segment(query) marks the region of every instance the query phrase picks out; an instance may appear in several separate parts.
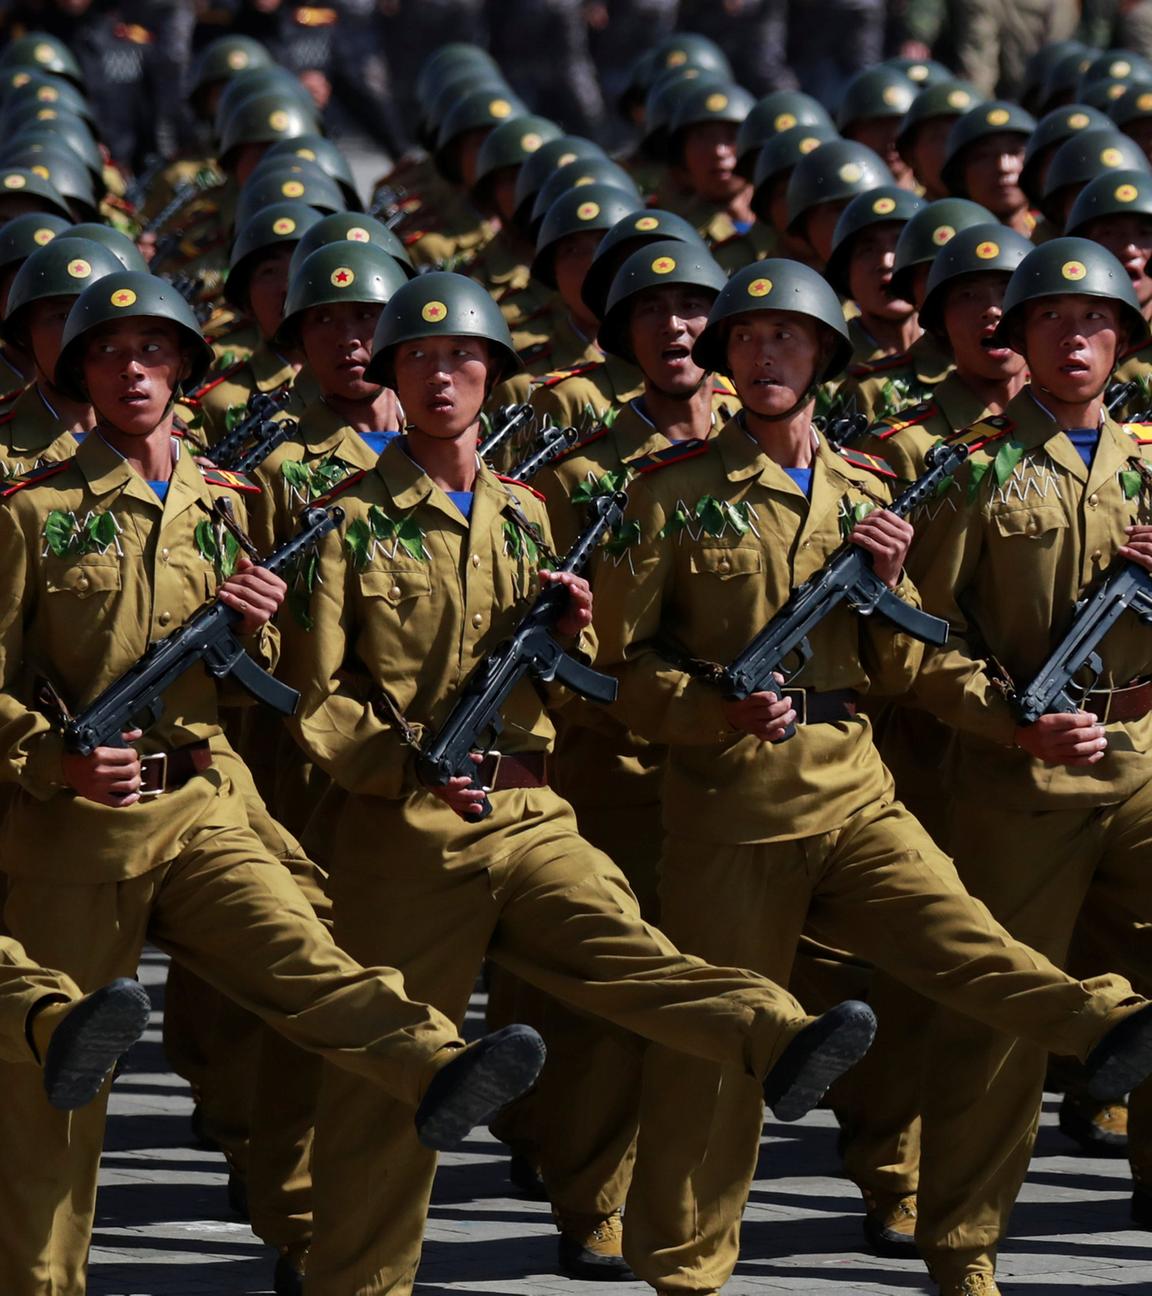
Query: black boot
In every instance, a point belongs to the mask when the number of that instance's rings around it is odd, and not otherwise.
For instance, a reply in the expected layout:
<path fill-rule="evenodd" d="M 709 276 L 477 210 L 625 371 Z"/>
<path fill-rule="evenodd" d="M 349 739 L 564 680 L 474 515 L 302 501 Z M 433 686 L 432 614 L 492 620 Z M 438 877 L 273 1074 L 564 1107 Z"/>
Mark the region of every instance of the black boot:
<path fill-rule="evenodd" d="M 779 1121 L 799 1120 L 816 1106 L 833 1083 L 865 1056 L 875 1036 L 876 1018 L 870 1007 L 861 1001 L 845 1001 L 822 1015 L 795 1036 L 763 1082 L 765 1101 Z"/>

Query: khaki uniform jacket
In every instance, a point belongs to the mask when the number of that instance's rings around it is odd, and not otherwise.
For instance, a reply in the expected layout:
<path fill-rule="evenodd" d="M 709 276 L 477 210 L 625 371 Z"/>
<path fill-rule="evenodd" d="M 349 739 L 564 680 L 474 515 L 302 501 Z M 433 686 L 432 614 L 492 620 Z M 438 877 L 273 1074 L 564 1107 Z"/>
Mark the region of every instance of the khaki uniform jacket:
<path fill-rule="evenodd" d="M 1152 778 L 1152 717 L 1108 727 L 1109 748 L 1103 760 L 1090 768 L 1048 767 L 1012 745 L 1016 720 L 987 662 L 994 656 L 1017 684 L 1027 685 L 1071 622 L 1076 601 L 1113 564 L 1127 525 L 1152 521 L 1152 498 L 1136 465 L 1148 455 L 1132 431 L 1106 418 L 1091 469 L 1027 388 L 1006 408 L 1000 440 L 957 473 L 952 508 L 940 509 L 924 534 L 934 557 L 920 578 L 926 609 L 949 620 L 953 631 L 946 650 L 929 650 L 914 692 L 919 703 L 959 732 L 957 797 L 992 788 L 1006 807 L 1037 810 L 1116 803 Z M 1103 669 L 1098 688 L 1120 687 L 1152 673 L 1148 629 L 1134 617 L 1123 617 L 1100 645 Z"/>
<path fill-rule="evenodd" d="M 531 253 L 519 249 L 506 229 L 501 229 L 461 271 L 482 282 L 499 306 L 511 330 L 523 329 L 533 320 L 539 319 L 554 301 L 555 291 L 532 278 L 530 269 Z"/>
<path fill-rule="evenodd" d="M 891 781 L 872 743 L 870 723 L 863 714 L 840 723 L 803 726 L 785 747 L 771 747 L 727 727 L 720 690 L 672 665 L 660 651 L 660 640 L 671 638 L 695 658 L 725 664 L 743 650 L 799 584 L 820 569 L 836 549 L 856 507 L 883 504 L 889 491 L 875 471 L 849 462 L 820 441 L 814 461 L 811 500 L 747 436 L 738 418 L 692 455 L 633 481 L 629 514 L 636 542 L 598 570 L 596 621 L 602 645 L 600 664 L 620 678 L 619 710 L 622 721 L 643 738 L 670 745 L 664 801 L 665 827 L 671 832 L 726 843 L 752 843 L 799 838 L 833 830 L 858 810 L 891 793 Z M 794 682 L 820 691 L 877 688 L 896 694 L 909 686 L 923 656 L 920 644 L 895 633 L 881 618 L 862 618 L 842 605 L 811 636 L 813 659 Z M 905 580 L 896 592 L 918 606 L 915 589 Z"/>
<path fill-rule="evenodd" d="M 863 414 L 872 422 L 920 404 L 930 397 L 935 386 L 945 378 L 954 366 L 951 357 L 930 334 L 925 333 L 904 353 L 851 366 L 846 381 L 837 390 L 837 405 Z"/>
<path fill-rule="evenodd" d="M 241 417 L 253 392 L 272 393 L 288 388 L 289 398 L 280 416 L 299 418 L 310 403 L 319 398 L 319 388 L 307 367 L 298 370 L 279 355 L 264 341 L 251 354 L 202 386 L 197 397 L 197 405 L 201 415 L 204 438 L 209 446 L 214 445 L 228 432 L 227 416 Z"/>
<path fill-rule="evenodd" d="M 362 816 L 363 833 L 344 831 L 340 868 L 374 871 L 386 866 L 388 853 L 428 854 L 430 842 L 445 869 L 483 869 L 516 849 L 518 835 L 535 831 L 532 817 L 524 818 L 525 798 L 511 791 L 493 800 L 493 814 L 479 824 L 462 821 L 416 779 L 414 754 L 384 696 L 404 715 L 418 737 L 434 731 L 448 715 L 460 689 L 478 662 L 513 633 L 539 591 L 537 556 L 525 542 L 512 501 L 551 543 L 544 503 L 528 487 L 502 481 L 481 465 L 477 476 L 470 522 L 407 454 L 401 438 L 388 445 L 373 468 L 330 497 L 347 512 L 342 526 L 322 542 L 310 608 L 312 629 L 285 618 L 282 677 L 302 692 L 301 706 L 290 724 L 316 764 L 353 795 L 345 807 L 344 828 Z M 499 749 L 504 752 L 548 751 L 555 729 L 538 689 L 524 680 L 506 703 Z M 584 633 L 576 650 L 594 655 L 594 638 Z M 387 853 L 381 850 L 381 828 L 386 830 Z"/>
<path fill-rule="evenodd" d="M 747 231 L 742 232 L 727 212 L 697 195 L 673 193 L 658 204 L 662 209 L 671 211 L 687 220 L 705 240 L 717 261 L 729 275 L 756 261 L 779 254 L 779 243 L 775 232 L 763 222 L 755 220 Z"/>
<path fill-rule="evenodd" d="M 643 376 L 635 366 L 615 356 L 606 355 L 593 343 L 585 342 L 583 355 L 568 365 L 556 365 L 551 373 L 535 383 L 530 400 L 539 417 L 560 427 L 579 426 L 588 419 L 588 406 L 597 418 L 639 396 L 643 390 Z"/>
<path fill-rule="evenodd" d="M 216 805 L 231 786 L 219 767 L 192 778 L 183 787 L 120 809 L 107 808 L 75 796 L 62 782 L 63 742 L 55 723 L 35 707 L 33 689 L 39 676 L 48 679 L 73 713 L 86 705 L 137 661 L 151 642 L 170 635 L 213 596 L 222 579 L 221 563 L 203 555 L 195 528 L 209 523 L 215 499 L 229 499 L 239 524 L 245 525 L 244 497 L 256 488 L 212 485 L 191 456 L 178 452 L 166 502 L 95 432 L 67 463 L 10 490 L 0 510 L 0 559 L 14 593 L 0 613 L 0 748 L 5 776 L 20 785 L 2 830 L 5 871 L 60 883 L 102 883 L 142 875 L 177 855 L 185 835 L 213 814 L 227 813 L 246 824 L 242 798 L 226 797 L 228 810 Z M 136 745 L 145 754 L 210 739 L 214 749 L 234 760 L 218 722 L 219 688 L 202 669 L 191 669 L 166 693 L 163 715 Z M 249 648 L 266 669 L 274 664 L 277 640 L 274 628 L 265 627 Z"/>
<path fill-rule="evenodd" d="M 1141 389 L 1137 394 L 1114 412 L 1114 416 L 1120 421 L 1145 419 L 1152 410 L 1152 341 L 1125 354 L 1121 359 L 1113 378 L 1114 383 L 1136 381 Z"/>
<path fill-rule="evenodd" d="M 76 437 L 66 430 L 35 384 L 31 384 L 0 417 L 0 478 L 9 479 L 21 476 L 39 466 L 70 458 L 76 451 L 79 443 Z"/>

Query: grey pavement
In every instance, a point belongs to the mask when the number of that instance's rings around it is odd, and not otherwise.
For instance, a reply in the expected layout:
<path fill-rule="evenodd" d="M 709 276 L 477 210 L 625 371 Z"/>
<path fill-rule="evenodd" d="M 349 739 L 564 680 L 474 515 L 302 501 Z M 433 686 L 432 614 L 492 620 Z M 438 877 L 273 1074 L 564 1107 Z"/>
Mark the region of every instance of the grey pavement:
<path fill-rule="evenodd" d="M 192 1105 L 187 1087 L 166 1069 L 159 1043 L 164 959 L 150 952 L 141 973 L 159 1011 L 114 1088 L 101 1180 L 89 1289 L 91 1296 L 269 1296 L 273 1257 L 228 1210 L 222 1157 L 190 1146 L 188 1120 Z M 920 1263 L 877 1260 L 861 1250 L 859 1194 L 838 1175 L 834 1122 L 820 1112 L 793 1127 L 767 1123 L 760 1167 L 745 1219 L 741 1263 L 724 1294 L 794 1293 L 812 1296 L 881 1293 L 897 1296 L 930 1290 Z M 1126 1162 L 1078 1156 L 1055 1128 L 1055 1101 L 1048 1101 L 1036 1157 L 1014 1219 L 1014 1236 L 1001 1257 L 1001 1277 L 1006 1295 L 1053 1296 L 1102 1289 L 1111 1295 L 1152 1293 L 1152 1234 L 1128 1228 L 1128 1182 Z M 442 1159 L 416 1293 L 489 1293 L 507 1296 L 603 1296 L 608 1289 L 626 1296 L 650 1290 L 640 1283 L 605 1285 L 570 1281 L 554 1274 L 555 1235 L 545 1205 L 520 1200 L 508 1187 L 500 1145 L 483 1133 Z M 477 997 L 469 1014 L 476 1028 L 483 1004 Z"/>

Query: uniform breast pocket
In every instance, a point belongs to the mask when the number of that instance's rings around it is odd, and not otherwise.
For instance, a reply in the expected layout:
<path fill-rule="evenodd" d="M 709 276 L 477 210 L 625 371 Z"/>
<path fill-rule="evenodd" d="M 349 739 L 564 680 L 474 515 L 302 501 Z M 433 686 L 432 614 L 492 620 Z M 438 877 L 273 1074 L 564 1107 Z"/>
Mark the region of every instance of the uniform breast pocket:
<path fill-rule="evenodd" d="M 1065 511 L 1057 505 L 1040 505 L 1027 508 L 1001 511 L 994 514 L 993 521 L 997 534 L 1006 538 L 1014 537 L 1051 544 L 1058 539 L 1060 533 L 1068 528 L 1069 522 Z"/>
<path fill-rule="evenodd" d="M 740 547 L 719 547 L 702 547 L 692 553 L 690 563 L 692 573 L 705 575 L 722 580 L 726 580 L 741 576 L 758 575 L 763 572 L 763 554 L 758 548 Z"/>
<path fill-rule="evenodd" d="M 431 581 L 429 571 L 425 568 L 377 569 L 364 572 L 361 577 L 361 588 L 365 597 L 374 600 L 382 600 L 399 613 L 403 620 L 418 614 L 431 596 Z"/>
<path fill-rule="evenodd" d="M 75 599 L 98 601 L 121 589 L 121 571 L 119 563 L 74 562 L 49 564 L 46 569 L 46 590 L 49 595 L 68 596 Z"/>

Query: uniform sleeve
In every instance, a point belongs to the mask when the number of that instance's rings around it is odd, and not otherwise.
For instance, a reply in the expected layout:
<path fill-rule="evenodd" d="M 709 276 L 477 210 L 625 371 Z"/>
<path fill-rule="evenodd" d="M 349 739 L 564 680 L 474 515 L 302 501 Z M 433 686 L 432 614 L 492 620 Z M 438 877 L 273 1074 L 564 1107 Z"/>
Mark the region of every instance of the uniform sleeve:
<path fill-rule="evenodd" d="M 572 503 L 570 490 L 567 479 L 567 475 L 560 465 L 544 467 L 535 477 L 533 485 L 545 498 L 550 528 L 555 541 L 557 552 L 564 553 L 571 548 L 582 526 L 583 511 Z"/>
<path fill-rule="evenodd" d="M 623 723 L 637 735 L 654 742 L 682 745 L 712 744 L 735 735 L 727 723 L 719 691 L 668 663 L 655 648 L 662 625 L 670 616 L 674 555 L 673 546 L 658 538 L 666 519 L 662 508 L 639 481 L 630 488 L 632 501 L 624 526 L 638 525 L 641 539 L 620 556 L 601 561 L 597 569 L 595 623 L 600 643 L 599 666 L 617 677 L 620 687 L 616 708 Z"/>
<path fill-rule="evenodd" d="M 947 725 L 1004 745 L 1012 745 L 1016 719 L 982 654 L 978 627 L 971 622 L 965 608 L 969 602 L 966 596 L 980 565 L 983 547 L 983 521 L 979 505 L 957 501 L 956 508 L 941 509 L 914 544 L 931 554 L 931 562 L 918 561 L 915 565 L 926 611 L 949 620 L 952 632 L 944 649 L 929 648 L 914 688 L 915 700 Z M 961 492 L 967 488 L 967 468 L 958 478 L 956 489 Z"/>
<path fill-rule="evenodd" d="M 925 647 L 920 640 L 901 631 L 883 616 L 858 617 L 861 626 L 860 643 L 861 663 L 869 679 L 868 694 L 886 697 L 900 696 L 908 692 L 917 678 L 923 661 Z M 893 592 L 896 597 L 916 608 L 922 607 L 920 593 L 905 573 Z"/>
<path fill-rule="evenodd" d="M 355 631 L 351 593 L 351 569 L 344 557 L 341 533 L 333 531 L 320 545 L 315 579 L 307 610 L 307 625 L 302 617 L 286 615 L 282 621 L 283 639 L 281 677 L 302 694 L 296 715 L 288 721 L 291 730 L 311 758 L 342 787 L 356 793 L 401 800 L 418 786 L 411 765 L 412 747 L 406 742 L 400 726 L 378 698 L 366 669 L 355 659 Z"/>

